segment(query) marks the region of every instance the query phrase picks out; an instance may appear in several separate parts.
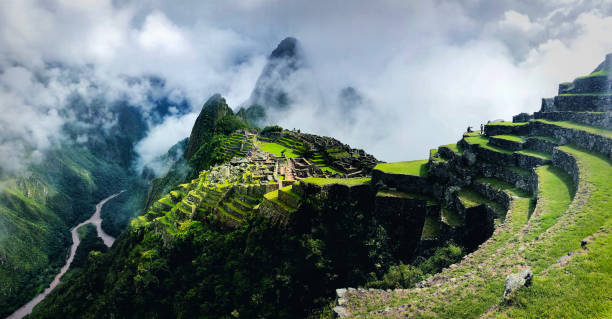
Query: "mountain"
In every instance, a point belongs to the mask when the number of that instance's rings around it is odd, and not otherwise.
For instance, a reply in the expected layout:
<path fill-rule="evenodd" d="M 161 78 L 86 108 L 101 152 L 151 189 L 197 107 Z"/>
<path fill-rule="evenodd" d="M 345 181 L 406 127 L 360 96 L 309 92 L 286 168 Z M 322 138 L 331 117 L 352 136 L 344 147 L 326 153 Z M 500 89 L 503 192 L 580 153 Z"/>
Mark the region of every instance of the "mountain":
<path fill-rule="evenodd" d="M 185 157 L 189 159 L 197 152 L 198 148 L 208 140 L 210 136 L 215 133 L 215 129 L 218 123 L 224 120 L 227 121 L 230 117 L 234 115 L 232 109 L 227 104 L 224 98 L 219 94 L 215 94 L 208 99 L 203 106 L 201 112 L 197 118 L 189 138 L 189 141 L 185 150 Z"/>
<path fill-rule="evenodd" d="M 117 237 L 126 228 L 132 218 L 141 214 L 150 182 L 133 169 L 137 156 L 134 147 L 147 133 L 150 126 L 160 122 L 169 114 L 171 105 L 181 114 L 185 112 L 188 106 L 185 101 L 171 102 L 165 95 L 151 91 L 147 103 L 151 103 L 151 109 L 145 114 L 140 106 L 135 106 L 124 100 L 110 102 L 101 97 L 87 99 L 75 93 L 67 102 L 60 115 L 68 118 L 61 131 L 63 139 L 41 153 L 41 160 L 23 164 L 24 170 L 14 174 L 0 172 L 0 275 L 0 317 L 6 316 L 46 288 L 64 263 L 71 243 L 69 230 L 93 213 L 96 203 L 110 194 L 116 193 L 123 189 L 129 190 L 107 205 L 102 212 L 103 221 L 102 226 L 107 233 Z M 153 89 L 163 91 L 164 83 L 160 78 L 144 77 L 127 79 L 126 86 L 145 83 Z"/>
<path fill-rule="evenodd" d="M 568 84 L 561 84 L 559 97 L 544 101 L 540 112 L 519 114 L 510 122 L 492 122 L 481 131 L 463 133 L 458 142 L 431 149 L 428 159 L 383 164 L 364 151 L 353 148 L 333 138 L 270 127 L 260 131 L 247 128 L 218 95 L 206 102 L 192 132 L 190 166 L 199 168 L 168 193 L 149 203 L 147 213 L 133 220 L 108 253 L 90 253 L 84 271 L 68 279 L 35 309 L 32 318 L 83 317 L 283 318 L 384 317 L 526 317 L 537 313 L 545 317 L 605 317 L 610 315 L 612 226 L 612 120 L 600 99 L 608 98 L 612 90 L 583 86 L 581 77 L 572 82 L 583 93 L 568 93 Z M 572 104 L 573 96 L 599 98 Z M 243 124 L 238 128 L 224 123 Z"/>
<path fill-rule="evenodd" d="M 249 123 L 261 126 L 266 123 L 270 123 L 265 119 L 268 116 L 288 109 L 293 101 L 292 96 L 293 92 L 288 92 L 287 83 L 292 81 L 297 72 L 307 66 L 303 52 L 297 39 L 292 37 L 287 37 L 281 41 L 269 56 L 266 64 L 255 85 L 255 87 L 245 105 L 244 117 Z"/>

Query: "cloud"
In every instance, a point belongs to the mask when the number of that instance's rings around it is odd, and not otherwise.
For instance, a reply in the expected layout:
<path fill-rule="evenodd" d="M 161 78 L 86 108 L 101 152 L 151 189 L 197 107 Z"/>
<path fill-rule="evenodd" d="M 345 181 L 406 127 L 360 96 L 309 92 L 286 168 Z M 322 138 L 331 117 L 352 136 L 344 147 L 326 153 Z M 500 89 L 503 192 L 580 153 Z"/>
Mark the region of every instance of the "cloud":
<path fill-rule="evenodd" d="M 197 117 L 199 113 L 191 113 L 178 117 L 169 116 L 160 124 L 151 129 L 148 135 L 136 145 L 136 151 L 140 154 L 141 158 L 138 169 L 141 170 L 145 165 L 154 170 L 157 175 L 163 175 L 168 168 L 162 162 L 158 161 L 160 155 L 164 154 L 174 145 L 180 140 L 189 135 Z"/>
<path fill-rule="evenodd" d="M 126 2 L 110 1 L 24 0 L 0 2 L 0 166 L 5 171 L 16 171 L 35 154 L 67 139 L 62 129 L 68 123 L 84 127 L 109 129 L 117 119 L 108 107 L 115 101 L 125 100 L 138 107 L 149 121 L 150 134 L 136 147 L 144 163 L 164 153 L 173 143 L 187 136 L 202 103 L 213 93 L 220 92 L 234 108 L 247 100 L 269 53 L 284 36 L 292 35 L 300 40 L 311 68 L 284 84 L 297 95 L 295 111 L 280 118 L 281 124 L 321 134 L 333 135 L 344 141 L 366 149 L 385 161 L 427 157 L 427 148 L 454 142 L 465 127 L 520 112 L 537 110 L 541 96 L 554 96 L 557 83 L 590 72 L 612 48 L 609 35 L 612 5 L 605 1 L 529 1 L 468 1 L 406 2 L 390 0 L 375 2 L 314 1 L 302 2 L 270 0 L 247 1 L 231 0 L 223 2 L 187 1 L 180 4 L 158 0 Z M 191 110 L 156 120 L 150 96 L 168 96 L 171 103 L 188 100 Z M 354 87 L 364 101 L 352 109 L 339 101 L 338 96 L 345 87 Z M 143 79 L 151 76 L 161 79 L 166 83 L 161 90 Z M 83 120 L 74 108 L 76 96 L 89 120 Z M 338 110 L 351 110 L 350 121 Z M 88 141 L 88 135 L 78 135 L 78 141 Z"/>

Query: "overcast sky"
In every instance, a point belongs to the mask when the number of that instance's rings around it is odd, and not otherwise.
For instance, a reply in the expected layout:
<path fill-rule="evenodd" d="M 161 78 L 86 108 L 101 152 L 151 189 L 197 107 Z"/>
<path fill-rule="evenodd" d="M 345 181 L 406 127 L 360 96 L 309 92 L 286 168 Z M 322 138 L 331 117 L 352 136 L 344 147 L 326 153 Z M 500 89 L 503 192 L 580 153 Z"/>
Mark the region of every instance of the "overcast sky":
<path fill-rule="evenodd" d="M 67 98 L 76 91 L 87 98 L 102 94 L 110 101 L 126 96 L 146 113 L 150 108 L 143 97 L 146 87 L 125 86 L 124 76 L 156 75 L 167 79 L 167 94 L 189 100 L 193 109 L 189 115 L 169 117 L 161 124 L 151 128 L 151 133 L 137 148 L 146 161 L 160 154 L 189 133 L 203 102 L 213 93 L 220 92 L 234 109 L 246 101 L 265 62 L 266 57 L 285 36 L 295 36 L 300 42 L 310 67 L 300 82 L 309 88 L 296 103 L 295 112 L 280 122 L 282 126 L 335 137 L 355 147 L 363 148 L 384 161 L 427 158 L 427 149 L 457 141 L 465 127 L 500 118 L 509 119 L 516 113 L 538 111 L 541 98 L 554 96 L 558 83 L 591 72 L 612 49 L 612 1 L 569 1 L 565 0 L 519 1 L 339 1 L 232 0 L 216 1 L 127 1 L 61 0 L 57 1 L 5 0 L 0 3 L 0 166 L 9 167 L 25 157 L 37 157 L 30 150 L 43 150 L 62 138 L 60 126 L 71 119 L 61 116 Z M 363 97 L 363 105 L 351 114 L 353 121 L 345 121 L 347 115 L 337 111 L 337 92 L 348 85 L 356 88 Z"/>

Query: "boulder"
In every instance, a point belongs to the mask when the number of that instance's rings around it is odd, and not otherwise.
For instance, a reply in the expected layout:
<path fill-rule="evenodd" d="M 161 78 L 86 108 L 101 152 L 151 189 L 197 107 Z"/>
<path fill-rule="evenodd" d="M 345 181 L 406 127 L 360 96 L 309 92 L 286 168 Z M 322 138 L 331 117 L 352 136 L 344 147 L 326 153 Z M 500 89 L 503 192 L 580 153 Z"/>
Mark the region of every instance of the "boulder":
<path fill-rule="evenodd" d="M 503 295 L 504 300 L 509 300 L 512 294 L 523 287 L 530 287 L 533 277 L 532 270 L 528 268 L 522 271 L 518 274 L 511 274 L 506 277 L 505 283 L 505 287 Z"/>

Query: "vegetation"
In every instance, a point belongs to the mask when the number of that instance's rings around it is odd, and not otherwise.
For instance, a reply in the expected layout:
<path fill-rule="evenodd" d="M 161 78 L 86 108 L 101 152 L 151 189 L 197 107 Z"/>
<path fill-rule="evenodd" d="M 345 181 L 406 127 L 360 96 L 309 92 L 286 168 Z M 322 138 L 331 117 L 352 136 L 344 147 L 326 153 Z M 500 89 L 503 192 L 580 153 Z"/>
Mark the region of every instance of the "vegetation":
<path fill-rule="evenodd" d="M 282 132 L 283 130 L 282 126 L 274 125 L 272 126 L 267 126 L 262 129 L 261 134 L 264 135 L 265 135 L 269 133 L 278 132 Z"/>
<path fill-rule="evenodd" d="M 0 198 L 0 261 L 0 283 L 0 316 L 5 316 L 45 289 L 65 262 L 68 247 L 71 242 L 69 229 L 92 214 L 98 201 L 125 188 L 139 189 L 131 186 L 138 180 L 127 175 L 127 171 L 117 165 L 106 161 L 82 148 L 65 145 L 45 155 L 47 159 L 29 168 L 31 174 L 27 177 L 14 178 L 4 182 Z M 136 211 L 127 212 L 119 210 L 107 213 L 108 218 L 112 219 L 124 213 L 128 220 Z M 119 223 L 118 228 L 126 226 Z"/>
<path fill-rule="evenodd" d="M 295 153 L 292 149 L 282 145 L 276 143 L 270 142 L 259 142 L 260 144 L 259 146 L 262 151 L 267 152 L 273 154 L 277 156 L 283 156 L 283 155 L 289 158 L 295 158 L 300 157 L 300 155 Z"/>
<path fill-rule="evenodd" d="M 429 160 L 418 160 L 414 161 L 409 161 L 390 163 L 381 163 L 375 166 L 374 170 L 379 170 L 386 173 L 400 174 L 409 175 L 419 176 L 423 176 L 427 175 L 427 169 L 426 165 Z"/>
<path fill-rule="evenodd" d="M 521 143 L 525 141 L 525 138 L 520 136 L 514 135 L 495 135 L 497 136 L 493 136 L 493 138 L 502 139 L 514 142 L 518 142 Z"/>
<path fill-rule="evenodd" d="M 453 244 L 447 246 L 437 248 L 432 256 L 420 262 L 414 264 L 400 264 L 391 266 L 388 271 L 384 274 L 380 280 L 374 278 L 364 285 L 366 288 L 389 289 L 412 288 L 419 282 L 428 276 L 436 273 L 452 264 L 456 263 L 462 258 L 463 254 L 462 248 Z M 376 275 L 372 274 L 373 278 Z"/>

